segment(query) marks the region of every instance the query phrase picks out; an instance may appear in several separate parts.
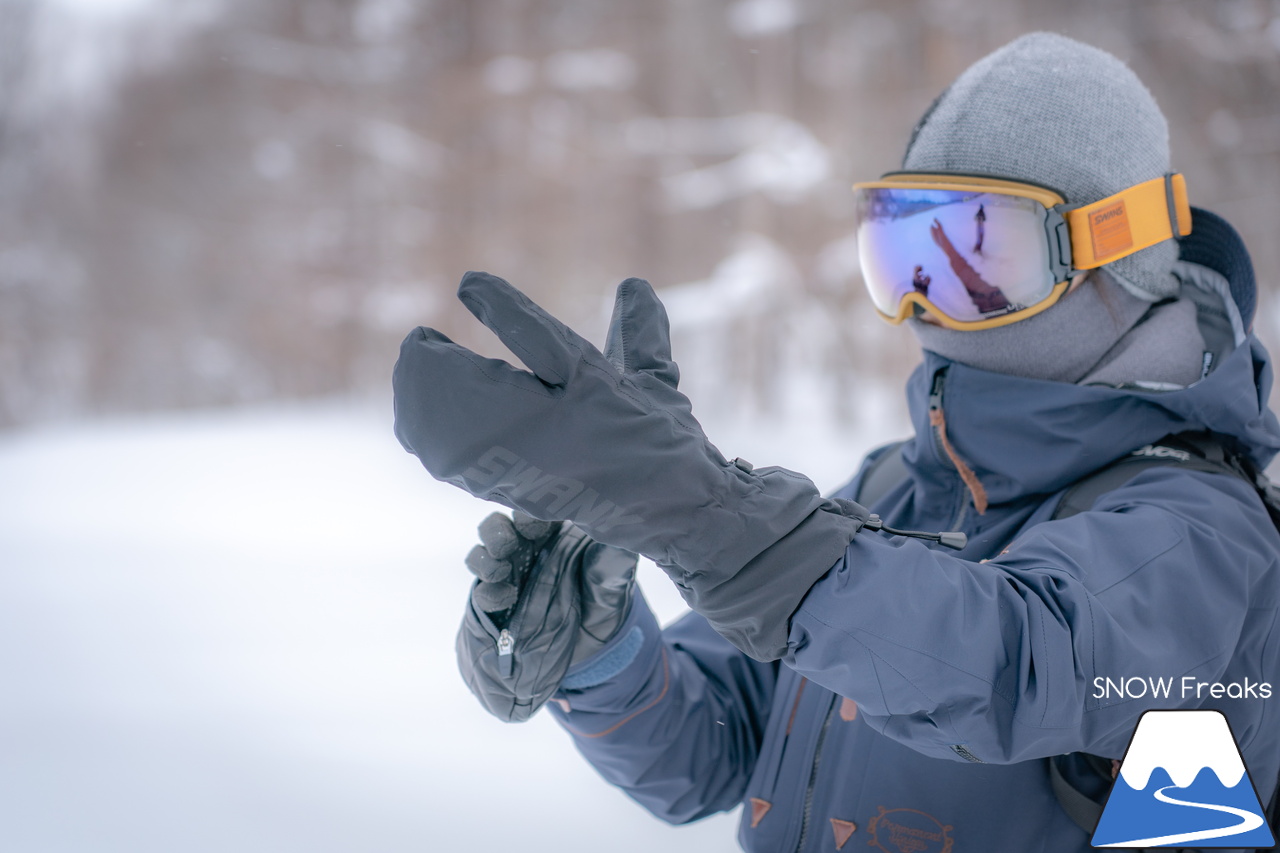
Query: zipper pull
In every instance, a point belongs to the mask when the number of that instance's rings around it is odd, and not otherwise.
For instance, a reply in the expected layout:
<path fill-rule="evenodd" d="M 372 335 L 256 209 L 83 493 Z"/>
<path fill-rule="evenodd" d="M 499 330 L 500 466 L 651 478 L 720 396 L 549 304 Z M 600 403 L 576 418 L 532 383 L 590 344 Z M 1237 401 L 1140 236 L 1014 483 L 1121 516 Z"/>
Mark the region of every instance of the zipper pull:
<path fill-rule="evenodd" d="M 944 368 L 939 370 L 935 374 L 932 382 L 929 400 L 929 409 L 932 411 L 941 409 L 942 401 L 942 390 L 947 370 Z"/>
<path fill-rule="evenodd" d="M 500 673 L 503 678 L 510 678 L 514 671 L 514 660 L 513 651 L 515 638 L 508 628 L 502 628 L 497 639 L 497 650 Z"/>
<path fill-rule="evenodd" d="M 948 445 L 947 438 L 944 432 L 943 421 L 944 415 L 942 411 L 943 391 L 946 368 L 942 368 L 935 373 L 932 382 L 928 400 L 929 422 L 932 428 L 933 444 L 935 455 L 945 465 L 949 463 L 955 467 L 951 453 L 947 451 Z"/>
<path fill-rule="evenodd" d="M 935 451 L 940 448 L 970 493 L 974 507 L 979 515 L 984 514 L 988 506 L 988 497 L 984 488 L 971 468 L 954 450 L 946 434 L 946 421 L 942 406 L 942 390 L 947 368 L 941 368 L 933 377 L 929 400 L 929 419 L 934 432 L 935 442 Z M 966 511 L 963 503 L 952 526 L 957 528 Z M 948 547 L 964 547 L 956 538 L 955 544 L 948 544 Z"/>

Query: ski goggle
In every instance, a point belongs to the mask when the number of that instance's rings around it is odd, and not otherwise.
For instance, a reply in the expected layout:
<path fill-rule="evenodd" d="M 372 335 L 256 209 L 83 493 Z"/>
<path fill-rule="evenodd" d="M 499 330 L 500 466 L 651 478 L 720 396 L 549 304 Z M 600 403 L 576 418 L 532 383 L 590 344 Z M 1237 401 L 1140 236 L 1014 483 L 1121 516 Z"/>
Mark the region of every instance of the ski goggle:
<path fill-rule="evenodd" d="M 1191 216 L 1183 175 L 1174 173 L 1136 185 L 1092 204 L 1071 206 L 1057 191 L 1032 184 L 984 176 L 929 173 L 889 173 L 878 181 L 855 184 L 857 239 L 863 277 L 878 313 L 894 325 L 926 309 L 945 327 L 975 331 L 1016 322 L 1051 307 L 1066 291 L 1072 276 L 1134 253 L 1169 238 L 1190 234 Z"/>

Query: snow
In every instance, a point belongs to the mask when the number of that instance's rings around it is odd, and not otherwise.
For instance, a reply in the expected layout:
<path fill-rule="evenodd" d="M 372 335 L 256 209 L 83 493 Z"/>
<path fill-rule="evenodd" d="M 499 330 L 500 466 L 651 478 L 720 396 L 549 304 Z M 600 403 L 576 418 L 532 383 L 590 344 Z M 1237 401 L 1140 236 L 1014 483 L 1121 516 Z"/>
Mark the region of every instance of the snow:
<path fill-rule="evenodd" d="M 826 148 L 804 124 L 782 116 L 766 114 L 748 114 L 722 119 L 705 120 L 710 130 L 728 139 L 740 139 L 743 149 L 737 156 L 713 165 L 664 176 L 663 185 L 670 205 L 677 210 L 710 208 L 730 200 L 759 193 L 780 204 L 796 204 L 824 183 L 831 171 L 830 157 Z M 651 124 L 640 124 L 640 133 L 631 137 L 631 145 L 639 147 L 651 142 L 644 133 L 653 134 Z"/>
<path fill-rule="evenodd" d="M 92 113 L 108 107 L 117 75 L 126 68 L 163 63 L 184 45 L 186 36 L 210 21 L 220 10 L 220 0 L 189 0 L 183 3 L 160 3 L 155 0 L 49 0 L 34 5 L 35 21 L 30 36 L 33 61 L 23 85 L 14 94 L 13 104 L 24 111 L 39 115 L 78 109 Z"/>
<path fill-rule="evenodd" d="M 399 34 L 411 27 L 414 18 L 418 11 L 418 5 L 411 0 L 362 0 L 352 12 L 353 29 L 362 40 L 375 44 L 390 41 Z"/>
<path fill-rule="evenodd" d="M 594 91 L 627 91 L 633 86 L 638 76 L 637 64 L 632 57 L 616 49 L 601 48 L 593 49 L 556 51 L 542 62 L 542 72 L 547 82 L 552 88 L 575 93 Z M 537 66 L 534 61 L 518 55 L 504 54 L 489 60 L 484 66 L 482 73 L 483 82 L 490 91 L 499 95 L 517 95 L 533 87 L 537 74 Z"/>
<path fill-rule="evenodd" d="M 593 90 L 625 91 L 631 88 L 637 77 L 636 65 L 633 59 L 625 53 L 612 49 L 561 50 L 547 58 L 544 69 L 548 80 L 554 87 L 564 90 L 577 92 Z"/>
<path fill-rule="evenodd" d="M 536 71 L 534 63 L 527 59 L 514 55 L 502 55 L 490 60 L 483 69 L 483 78 L 486 86 L 494 93 L 504 95 L 513 95 L 525 91 L 532 85 Z"/>
<path fill-rule="evenodd" d="M 257 173 L 267 180 L 276 181 L 282 180 L 294 172 L 296 164 L 296 158 L 292 147 L 286 141 L 279 139 L 270 139 L 259 143 L 255 148 L 253 154 L 253 164 Z"/>
<path fill-rule="evenodd" d="M 854 283 L 861 285 L 861 263 L 856 232 L 827 243 L 817 254 L 815 268 L 816 280 L 830 292 L 838 292 Z"/>
<path fill-rule="evenodd" d="M 467 850 L 516 845 L 527 851 L 735 851 L 736 815 L 718 816 L 686 828 L 668 828 L 599 779 L 546 714 L 522 725 L 505 725 L 484 714 L 455 671 L 453 639 L 469 584 L 462 558 L 474 542 L 474 527 L 492 508 L 430 478 L 393 438 L 388 404 L 326 403 L 51 427 L 0 437 L 0 756 L 0 849 L 28 853 L 183 853 Z M 825 489 L 845 478 L 865 447 L 825 427 L 735 424 L 713 432 L 727 453 L 813 472 Z M 641 583 L 660 618 L 668 621 L 684 609 L 674 589 L 654 567 L 644 566 Z"/>
<path fill-rule="evenodd" d="M 729 157 L 709 166 L 684 170 L 664 177 L 663 183 L 668 202 L 675 209 L 698 209 L 712 207 L 732 199 L 760 193 L 781 204 L 794 204 L 822 185 L 831 172 L 831 154 L 808 127 L 788 117 L 772 113 L 754 112 L 711 118 L 677 117 L 643 117 L 632 119 L 623 126 L 624 143 L 637 156 Z"/>
<path fill-rule="evenodd" d="M 357 142 L 367 154 L 387 166 L 403 171 L 409 176 L 429 178 L 434 176 L 440 171 L 448 156 L 446 147 L 432 140 L 424 137 L 401 125 L 384 120 L 368 119 L 360 125 Z"/>
<path fill-rule="evenodd" d="M 749 313 L 764 313 L 772 309 L 778 295 L 799 284 L 800 274 L 791 257 L 777 244 L 761 234 L 748 232 L 741 235 L 730 254 L 716 265 L 708 279 L 666 287 L 661 290 L 660 297 L 669 314 L 673 328 L 697 327 L 704 332 L 708 326 L 717 326 Z"/>
<path fill-rule="evenodd" d="M 741 37 L 755 37 L 773 35 L 791 30 L 800 22 L 800 16 L 795 0 L 739 0 L 728 9 L 728 21 L 731 29 Z"/>
<path fill-rule="evenodd" d="M 53 5 L 63 7 L 75 13 L 86 17 L 101 18 L 114 18 L 131 16 L 141 13 L 153 4 L 154 0 L 55 0 Z"/>

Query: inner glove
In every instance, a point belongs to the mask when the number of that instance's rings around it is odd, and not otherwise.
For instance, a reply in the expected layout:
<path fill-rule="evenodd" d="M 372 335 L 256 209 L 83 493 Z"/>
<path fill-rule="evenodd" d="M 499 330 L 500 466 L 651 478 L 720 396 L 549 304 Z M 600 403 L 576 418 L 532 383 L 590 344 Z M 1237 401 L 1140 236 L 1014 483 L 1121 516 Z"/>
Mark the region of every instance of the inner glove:
<path fill-rule="evenodd" d="M 476 578 L 456 641 L 458 666 L 469 689 L 489 712 L 507 722 L 520 722 L 532 716 L 559 688 L 569 667 L 592 656 L 610 640 L 625 618 L 633 592 L 637 555 L 593 541 L 573 525 L 540 521 L 518 512 L 513 519 L 495 512 L 480 524 L 481 541 L 465 559 Z"/>

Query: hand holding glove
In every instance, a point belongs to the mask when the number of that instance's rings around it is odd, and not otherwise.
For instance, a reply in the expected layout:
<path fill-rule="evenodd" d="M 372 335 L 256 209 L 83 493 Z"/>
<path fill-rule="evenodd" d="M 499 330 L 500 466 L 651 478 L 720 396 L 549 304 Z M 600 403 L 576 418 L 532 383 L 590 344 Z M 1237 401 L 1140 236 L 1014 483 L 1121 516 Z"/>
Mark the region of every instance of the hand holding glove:
<path fill-rule="evenodd" d="M 593 541 L 573 525 L 541 521 L 517 511 L 512 518 L 494 512 L 478 527 L 482 542 L 467 555 L 466 564 L 477 578 L 456 642 L 459 667 L 470 690 L 492 714 L 506 721 L 525 721 L 560 688 L 569 667 L 594 655 L 609 641 L 625 618 L 633 592 L 637 555 Z"/>
<path fill-rule="evenodd" d="M 475 272 L 463 276 L 458 298 L 530 368 L 529 372 L 477 354 L 422 326 L 405 339 L 393 376 L 397 438 L 437 478 L 537 518 L 572 521 L 593 539 L 650 557 L 674 580 L 686 601 L 737 647 L 763 661 L 785 654 L 789 618 L 812 583 L 831 568 L 870 515 L 853 502 L 825 500 L 806 477 L 780 468 L 755 469 L 741 460 L 727 461 L 707 439 L 677 387 L 678 369 L 671 359 L 667 316 L 648 282 L 631 278 L 619 285 L 604 354 L 500 278 Z"/>

